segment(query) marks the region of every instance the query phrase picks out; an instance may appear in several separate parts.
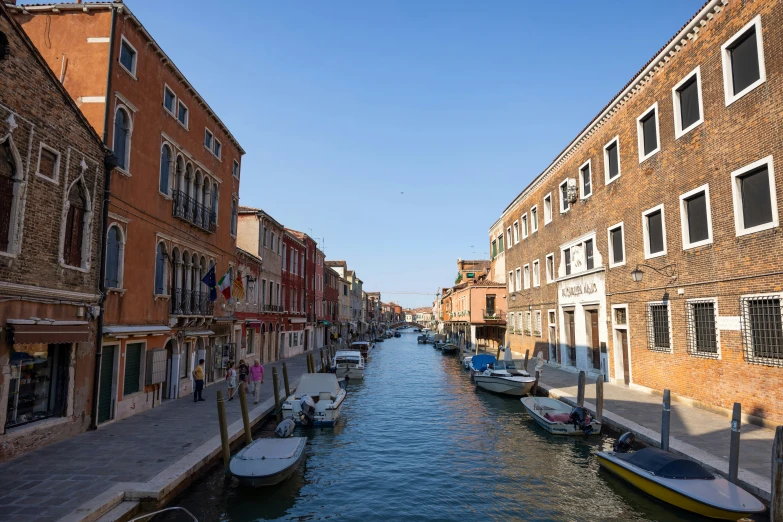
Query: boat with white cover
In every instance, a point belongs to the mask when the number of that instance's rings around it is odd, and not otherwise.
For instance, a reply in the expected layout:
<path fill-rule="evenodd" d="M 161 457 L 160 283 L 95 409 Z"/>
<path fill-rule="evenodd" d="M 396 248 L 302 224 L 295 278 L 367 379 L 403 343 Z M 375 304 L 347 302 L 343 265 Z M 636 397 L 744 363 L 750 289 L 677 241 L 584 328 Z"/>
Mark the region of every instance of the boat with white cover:
<path fill-rule="evenodd" d="M 369 354 L 372 350 L 374 346 L 372 343 L 365 341 L 355 341 L 350 346 L 350 351 L 360 351 L 366 363 L 369 356 Z"/>
<path fill-rule="evenodd" d="M 346 391 L 341 387 L 335 374 L 327 373 L 307 374 L 302 376 L 294 394 L 288 397 L 281 407 L 284 418 L 292 418 L 297 424 L 317 426 L 333 426 L 339 418 L 342 404 L 346 396 Z"/>
<path fill-rule="evenodd" d="M 488 364 L 486 368 L 482 371 L 472 372 L 474 381 L 477 387 L 493 392 L 507 395 L 518 396 L 527 395 L 532 388 L 535 381 L 526 371 L 517 369 L 515 364 L 511 357 L 511 349 L 504 349 L 504 361 L 498 361 Z"/>
<path fill-rule="evenodd" d="M 347 380 L 362 380 L 364 371 L 364 359 L 360 351 L 348 350 L 346 351 L 337 351 L 331 362 L 331 372 L 335 374 L 338 379 L 343 378 Z"/>
<path fill-rule="evenodd" d="M 547 431 L 554 434 L 580 436 L 594 434 L 600 434 L 601 424 L 582 408 L 578 409 L 558 400 L 548 397 L 539 397 L 529 396 L 520 399 L 525 409 L 532 419 Z"/>
<path fill-rule="evenodd" d="M 287 438 L 267 438 L 257 439 L 237 453 L 230 461 L 229 469 L 232 475 L 238 478 L 241 485 L 252 487 L 259 487 L 276 485 L 285 480 L 293 474 L 304 457 L 305 453 L 306 437 L 289 437 Z"/>

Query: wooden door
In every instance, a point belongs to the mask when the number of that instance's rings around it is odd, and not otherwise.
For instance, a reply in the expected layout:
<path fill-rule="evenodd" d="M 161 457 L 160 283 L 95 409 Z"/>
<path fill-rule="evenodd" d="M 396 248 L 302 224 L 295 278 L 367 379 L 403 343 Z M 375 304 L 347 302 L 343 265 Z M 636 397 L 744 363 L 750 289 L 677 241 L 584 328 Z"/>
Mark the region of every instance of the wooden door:
<path fill-rule="evenodd" d="M 101 364 L 99 384 L 98 424 L 111 419 L 112 407 L 113 372 L 114 364 L 115 346 L 104 346 L 102 350 L 101 359 Z"/>
<path fill-rule="evenodd" d="M 591 335 L 590 340 L 590 346 L 593 368 L 599 370 L 601 369 L 598 322 L 598 310 L 587 310 L 590 331 Z"/>
<path fill-rule="evenodd" d="M 564 312 L 566 331 L 566 339 L 568 344 L 569 354 L 569 359 L 568 364 L 572 366 L 576 366 L 576 356 L 575 333 L 575 320 L 573 311 Z"/>
<path fill-rule="evenodd" d="M 623 362 L 624 381 L 626 385 L 630 385 L 630 362 L 628 340 L 628 335 L 627 330 L 617 330 L 620 340 L 622 350 Z"/>

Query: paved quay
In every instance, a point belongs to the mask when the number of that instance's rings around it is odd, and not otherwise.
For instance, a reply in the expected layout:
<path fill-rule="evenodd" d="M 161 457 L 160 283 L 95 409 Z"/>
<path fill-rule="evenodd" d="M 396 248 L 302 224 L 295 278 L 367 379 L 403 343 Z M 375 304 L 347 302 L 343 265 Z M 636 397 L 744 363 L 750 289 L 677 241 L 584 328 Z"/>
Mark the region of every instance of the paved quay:
<path fill-rule="evenodd" d="M 57 520 L 80 521 L 96 520 L 107 511 L 123 502 L 143 498 L 160 498 L 202 467 L 220 451 L 220 444 L 215 392 L 227 389 L 224 382 L 205 388 L 203 395 L 206 402 L 194 403 L 191 396 L 165 402 L 160 406 L 126 419 L 103 425 L 96 431 L 88 432 L 28 453 L 20 457 L 0 464 L 0 522 L 48 522 Z M 272 368 L 278 368 L 281 390 L 283 386 L 281 361 L 265 365 L 265 379 L 259 405 L 254 405 L 252 397 L 248 394 L 251 423 L 261 420 L 273 407 Z M 235 439 L 242 433 L 242 425 L 239 398 L 226 403 L 229 435 Z M 307 371 L 305 354 L 286 359 L 291 386 L 295 387 L 301 375 Z"/>
<path fill-rule="evenodd" d="M 673 399 L 671 404 L 670 451 L 695 459 L 713 471 L 727 477 L 731 429 L 729 417 L 680 402 Z M 605 382 L 603 387 L 604 395 L 603 419 L 605 424 L 621 431 L 633 431 L 639 439 L 648 444 L 659 446 L 662 412 L 662 397 L 642 390 Z M 741 425 L 741 436 L 738 477 L 741 485 L 764 500 L 769 500 L 771 487 L 771 453 L 775 434 L 774 430 L 746 423 Z M 550 395 L 576 405 L 578 374 L 547 364 L 543 368 L 539 386 Z M 595 380 L 588 377 L 585 392 L 585 408 L 595 412 Z M 528 368 L 533 369 L 536 361 L 531 359 Z"/>

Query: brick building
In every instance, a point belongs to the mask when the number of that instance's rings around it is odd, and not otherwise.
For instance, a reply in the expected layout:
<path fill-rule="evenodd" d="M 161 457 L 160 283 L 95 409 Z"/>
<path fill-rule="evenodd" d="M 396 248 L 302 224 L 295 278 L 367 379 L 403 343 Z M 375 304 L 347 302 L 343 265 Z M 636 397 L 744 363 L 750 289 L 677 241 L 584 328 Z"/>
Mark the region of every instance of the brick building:
<path fill-rule="evenodd" d="M 282 259 L 284 227 L 263 210 L 247 207 L 239 207 L 237 244 L 242 248 L 262 259 L 261 271 L 258 280 L 259 304 L 259 352 L 260 360 L 265 363 L 280 359 L 280 331 L 283 326 L 282 285 Z"/>
<path fill-rule="evenodd" d="M 4 6 L 0 3 L 0 461 L 88 429 L 93 418 L 93 399 L 101 255 L 102 215 L 106 169 L 104 162 L 108 150 L 32 43 Z"/>
<path fill-rule="evenodd" d="M 107 239 L 107 299 L 101 351 L 100 390 L 98 420 L 102 422 L 138 413 L 165 399 L 180 397 L 192 392 L 191 371 L 199 358 L 206 358 L 206 383 L 223 378 L 225 361 L 237 358 L 236 346 L 241 342 L 241 325 L 234 326 L 232 303 L 226 303 L 221 296 L 214 304 L 201 280 L 214 264 L 218 280 L 225 274 L 235 276 L 236 230 L 241 156 L 245 153 L 228 129 L 127 7 L 120 3 L 20 5 L 13 12 L 50 66 L 62 76 L 62 84 L 117 158 L 118 166 L 112 178 Z"/>
<path fill-rule="evenodd" d="M 775 253 L 783 250 L 778 213 L 783 181 L 774 168 L 783 153 L 783 136 L 778 130 L 783 109 L 783 8 L 778 0 L 762 2 L 710 0 L 510 204 L 490 231 L 495 266 L 502 260 L 507 278 L 509 341 L 514 351 L 539 350 L 554 363 L 603 375 L 618 382 L 653 390 L 670 389 L 672 393 L 715 408 L 729 408 L 737 400 L 756 422 L 783 420 L 783 318 L 783 282 Z"/>
<path fill-rule="evenodd" d="M 305 329 L 307 322 L 305 303 L 305 259 L 306 245 L 286 228 L 283 235 L 282 278 L 282 303 L 284 311 L 283 322 L 281 329 L 281 343 L 280 350 L 281 358 L 289 357 L 302 353 L 305 349 Z"/>
<path fill-rule="evenodd" d="M 289 233 L 298 239 L 305 246 L 302 276 L 304 280 L 304 286 L 303 309 L 306 319 L 305 327 L 304 350 L 312 350 L 323 346 L 324 326 L 318 319 L 318 313 L 323 301 L 323 291 L 320 285 L 323 277 L 323 271 L 321 261 L 323 257 L 322 253 L 319 254 L 315 240 L 303 232 L 290 229 L 286 229 L 286 233 Z"/>
<path fill-rule="evenodd" d="M 341 286 L 339 274 L 324 262 L 324 299 L 326 307 L 326 312 L 325 321 L 329 323 L 326 327 L 326 333 L 332 342 L 340 332 L 340 286 Z"/>
<path fill-rule="evenodd" d="M 263 316 L 263 312 L 260 302 L 260 291 L 262 267 L 262 260 L 259 256 L 237 247 L 236 258 L 236 269 L 244 290 L 244 296 L 235 293 L 232 298 L 234 314 L 237 320 L 235 328 L 239 327 L 241 331 L 241 340 L 237 345 L 237 351 L 236 355 L 237 361 L 243 359 L 248 362 L 257 359 L 261 360 L 263 356 L 261 352 L 261 328 Z"/>

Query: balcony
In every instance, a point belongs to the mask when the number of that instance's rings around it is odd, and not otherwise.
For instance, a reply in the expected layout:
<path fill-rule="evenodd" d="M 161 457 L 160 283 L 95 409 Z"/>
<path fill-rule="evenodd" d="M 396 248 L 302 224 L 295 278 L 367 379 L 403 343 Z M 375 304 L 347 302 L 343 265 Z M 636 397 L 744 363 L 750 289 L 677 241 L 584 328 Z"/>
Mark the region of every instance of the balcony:
<path fill-rule="evenodd" d="M 212 233 L 216 232 L 216 219 L 215 214 L 212 210 L 197 202 L 194 198 L 190 197 L 184 192 L 176 189 L 173 193 L 173 200 L 172 215 L 189 223 L 198 227 L 207 232 Z"/>
<path fill-rule="evenodd" d="M 482 316 L 485 321 L 505 321 L 505 312 L 501 310 L 495 309 L 482 309 Z"/>
<path fill-rule="evenodd" d="M 170 314 L 176 316 L 212 316 L 214 312 L 214 303 L 209 300 L 209 292 L 204 292 L 192 290 L 173 289 L 170 302 Z"/>
<path fill-rule="evenodd" d="M 267 304 L 262 307 L 264 312 L 283 312 L 283 307 L 279 305 L 275 305 Z"/>

